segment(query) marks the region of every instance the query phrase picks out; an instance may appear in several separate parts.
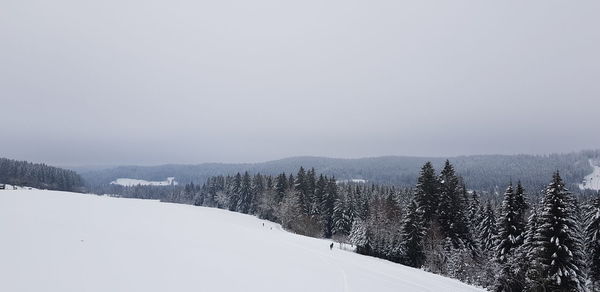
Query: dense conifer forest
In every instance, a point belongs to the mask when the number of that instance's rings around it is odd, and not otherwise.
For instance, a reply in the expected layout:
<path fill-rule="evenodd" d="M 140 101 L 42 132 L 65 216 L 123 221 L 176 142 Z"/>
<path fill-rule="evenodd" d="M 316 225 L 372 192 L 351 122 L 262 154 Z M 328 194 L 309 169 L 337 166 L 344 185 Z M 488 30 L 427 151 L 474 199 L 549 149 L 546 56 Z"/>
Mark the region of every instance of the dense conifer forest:
<path fill-rule="evenodd" d="M 6 184 L 52 190 L 71 191 L 79 192 L 84 191 L 84 182 L 80 175 L 73 171 L 37 163 L 32 163 L 25 161 L 20 161 L 3 158 L 0 158 L 0 184 Z"/>
<path fill-rule="evenodd" d="M 234 174 L 238 172 L 260 173 L 267 175 L 276 175 L 281 172 L 294 173 L 302 166 L 309 166 L 318 172 L 328 176 L 335 176 L 338 180 L 363 179 L 370 183 L 408 187 L 413 187 L 419 175 L 419 168 L 426 162 L 430 161 L 435 168 L 443 168 L 447 158 L 389 156 L 357 159 L 342 159 L 318 157 L 295 157 L 260 163 L 235 164 L 209 163 L 193 165 L 128 166 L 95 170 L 85 169 L 76 169 L 92 187 L 104 186 L 119 178 L 129 178 L 160 181 L 168 177 L 175 177 L 177 181 L 184 183 L 202 184 L 211 176 Z M 600 156 L 600 150 L 590 150 L 571 153 L 544 155 L 479 155 L 461 156 L 449 158 L 470 189 L 501 193 L 507 182 L 513 179 L 520 179 L 524 187 L 537 190 L 543 188 L 547 183 L 547 174 L 560 168 L 562 177 L 568 187 L 574 189 L 582 180 L 584 176 L 591 173 L 590 159 L 597 160 Z"/>

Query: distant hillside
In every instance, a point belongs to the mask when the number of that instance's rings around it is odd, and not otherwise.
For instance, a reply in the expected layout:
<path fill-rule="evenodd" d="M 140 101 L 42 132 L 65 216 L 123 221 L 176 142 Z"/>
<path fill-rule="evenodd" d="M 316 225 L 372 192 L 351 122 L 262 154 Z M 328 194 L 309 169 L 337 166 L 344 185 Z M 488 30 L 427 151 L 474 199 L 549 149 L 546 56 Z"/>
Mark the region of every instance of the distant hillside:
<path fill-rule="evenodd" d="M 0 158 L 0 184 L 6 184 L 31 187 L 36 188 L 43 189 L 67 191 L 84 191 L 84 182 L 80 175 L 74 171 L 37 163 L 32 163 L 25 161 L 20 161 L 3 158 Z"/>
<path fill-rule="evenodd" d="M 393 156 L 353 159 L 344 159 L 317 157 L 295 157 L 261 163 L 245 164 L 232 164 L 210 163 L 194 165 L 167 165 L 143 167 L 139 166 L 124 166 L 108 169 L 80 172 L 84 179 L 91 185 L 103 185 L 120 178 L 126 178 L 161 181 L 168 177 L 174 177 L 179 183 L 204 183 L 209 176 L 232 174 L 238 172 L 248 171 L 252 173 L 277 174 L 282 172 L 295 173 L 301 165 L 306 168 L 315 168 L 317 172 L 335 176 L 338 180 L 361 179 L 380 184 L 411 186 L 415 184 L 421 166 L 427 161 L 431 161 L 438 171 L 447 158 L 451 161 L 459 174 L 463 176 L 468 187 L 472 189 L 493 191 L 496 187 L 504 188 L 509 181 L 521 180 L 526 187 L 536 192 L 548 183 L 548 179 L 554 171 L 558 170 L 571 188 L 576 188 L 586 175 L 592 173 L 593 169 L 589 163 L 589 159 L 600 157 L 600 150 L 563 154 L 541 155 L 481 155 L 450 157 L 415 157 Z"/>

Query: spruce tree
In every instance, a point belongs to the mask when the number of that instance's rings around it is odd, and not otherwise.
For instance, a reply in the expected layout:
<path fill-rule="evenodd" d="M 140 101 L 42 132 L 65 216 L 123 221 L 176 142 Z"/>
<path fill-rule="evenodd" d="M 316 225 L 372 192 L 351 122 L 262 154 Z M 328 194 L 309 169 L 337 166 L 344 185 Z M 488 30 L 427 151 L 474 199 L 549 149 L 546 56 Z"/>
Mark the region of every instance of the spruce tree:
<path fill-rule="evenodd" d="M 600 281 L 600 193 L 597 198 L 592 203 L 586 217 L 587 226 L 585 232 L 586 245 L 589 259 L 589 276 L 594 289 Z"/>
<path fill-rule="evenodd" d="M 496 253 L 496 257 L 499 262 L 503 263 L 507 261 L 508 257 L 512 256 L 511 252 L 515 248 L 520 245 L 521 235 L 522 229 L 517 208 L 515 204 L 515 196 L 512 184 L 510 184 L 505 191 L 498 220 L 498 229 Z"/>
<path fill-rule="evenodd" d="M 354 218 L 351 211 L 349 196 L 344 192 L 338 196 L 334 203 L 333 218 L 333 234 L 339 237 L 344 237 L 348 236 L 351 230 L 352 224 Z"/>
<path fill-rule="evenodd" d="M 464 212 L 466 208 L 461 189 L 459 183 L 459 179 L 456 175 L 453 167 L 447 159 L 445 165 L 440 174 L 440 202 L 437 215 L 441 230 L 445 237 L 449 238 L 452 243 L 454 248 L 459 248 L 467 246 L 472 246 L 471 238 L 468 227 L 466 216 Z"/>
<path fill-rule="evenodd" d="M 517 251 L 523 241 L 523 235 L 525 224 L 522 216 L 523 208 L 522 201 L 516 199 L 517 196 L 513 189 L 512 184 L 510 184 L 505 192 L 498 220 L 498 230 L 496 252 L 496 259 L 500 265 L 500 271 L 495 289 L 496 292 L 505 291 L 520 291 L 524 289 L 524 281 L 525 283 L 524 273 L 520 272 L 520 263 L 522 262 Z M 521 198 L 523 198 L 523 190 L 521 186 L 518 191 Z"/>
<path fill-rule="evenodd" d="M 242 182 L 242 177 L 240 173 L 238 172 L 235 177 L 234 176 L 233 182 L 229 191 L 229 206 L 228 206 L 230 211 L 236 211 L 238 207 L 240 200 L 240 193 Z"/>
<path fill-rule="evenodd" d="M 479 234 L 480 248 L 484 251 L 491 251 L 496 247 L 495 242 L 497 234 L 497 226 L 495 213 L 490 201 L 488 201 L 486 205 L 484 213 L 482 219 L 478 228 Z"/>
<path fill-rule="evenodd" d="M 435 217 L 439 204 L 439 181 L 431 162 L 426 162 L 421 169 L 417 184 L 415 190 L 414 197 L 418 206 L 422 209 L 424 219 L 427 223 Z"/>
<path fill-rule="evenodd" d="M 288 182 L 285 173 L 281 173 L 283 174 L 278 175 L 276 179 L 275 188 L 277 196 L 277 201 L 280 202 L 283 198 L 285 193 L 288 189 Z"/>
<path fill-rule="evenodd" d="M 539 226 L 534 238 L 532 258 L 539 260 L 539 280 L 536 287 L 529 287 L 533 290 L 556 291 L 585 291 L 585 271 L 583 249 L 576 211 L 576 203 L 572 195 L 565 187 L 560 175 L 556 172 L 551 183 L 546 188 L 539 217 Z"/>
<path fill-rule="evenodd" d="M 301 166 L 294 181 L 294 188 L 297 193 L 301 210 L 304 214 L 308 214 L 310 207 L 308 204 L 309 203 L 307 198 L 309 190 L 307 175 L 305 169 Z"/>
<path fill-rule="evenodd" d="M 239 195 L 240 195 L 240 199 L 238 205 L 238 211 L 246 214 L 249 213 L 252 201 L 252 187 L 251 180 L 250 176 L 248 172 L 245 172 L 242 178 L 242 180 Z"/>
<path fill-rule="evenodd" d="M 415 201 L 412 201 L 408 208 L 407 213 L 402 225 L 401 236 L 402 240 L 401 245 L 401 262 L 405 265 L 420 268 L 423 264 L 425 260 L 425 255 L 423 249 L 423 240 L 426 233 L 422 209 L 420 209 Z"/>
<path fill-rule="evenodd" d="M 329 238 L 333 235 L 334 223 L 334 205 L 336 200 L 337 194 L 337 187 L 335 179 L 327 179 L 325 176 L 324 180 L 325 184 L 325 190 L 324 194 L 320 199 L 320 208 L 321 222 L 323 226 L 323 234 L 325 238 Z"/>
<path fill-rule="evenodd" d="M 524 232 L 526 218 L 528 209 L 529 209 L 529 205 L 526 198 L 525 191 L 520 181 L 519 180 L 515 191 L 514 200 L 515 210 L 519 219 L 519 224 L 523 224 L 516 227 L 520 229 L 520 233 Z"/>

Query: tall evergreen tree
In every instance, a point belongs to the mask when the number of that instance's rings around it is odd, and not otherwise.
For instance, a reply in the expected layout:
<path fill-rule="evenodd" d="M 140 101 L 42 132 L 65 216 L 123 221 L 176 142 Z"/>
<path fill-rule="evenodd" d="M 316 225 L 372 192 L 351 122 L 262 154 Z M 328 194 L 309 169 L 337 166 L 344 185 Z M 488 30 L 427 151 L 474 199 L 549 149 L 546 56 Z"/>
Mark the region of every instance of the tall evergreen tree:
<path fill-rule="evenodd" d="M 423 240 L 425 236 L 425 224 L 423 216 L 423 210 L 419 208 L 416 202 L 412 201 L 408 208 L 407 213 L 402 225 L 401 236 L 402 240 L 401 245 L 401 262 L 406 265 L 419 268 L 422 266 L 425 260 L 425 256 L 423 248 Z"/>
<path fill-rule="evenodd" d="M 515 206 L 515 210 L 519 219 L 519 224 L 523 224 L 524 225 L 516 226 L 521 229 L 521 233 L 525 232 L 524 231 L 525 225 L 524 223 L 527 218 L 527 210 L 529 209 L 529 205 L 526 198 L 525 191 L 520 181 L 519 180 L 515 191 L 514 202 Z"/>
<path fill-rule="evenodd" d="M 490 201 L 488 201 L 478 229 L 479 236 L 480 246 L 483 251 L 491 251 L 496 247 L 495 242 L 497 234 L 497 230 L 496 219 L 495 213 Z"/>
<path fill-rule="evenodd" d="M 330 179 L 324 178 L 325 188 L 324 195 L 320 199 L 320 210 L 321 220 L 323 227 L 323 233 L 324 237 L 329 238 L 333 235 L 334 223 L 334 205 L 336 200 L 337 194 L 337 185 L 334 178 Z"/>
<path fill-rule="evenodd" d="M 512 184 L 510 184 L 505 191 L 498 220 L 498 229 L 496 253 L 496 257 L 501 264 L 507 261 L 508 257 L 512 256 L 511 251 L 520 245 L 522 237 L 522 233 L 523 227 L 520 219 L 515 200 L 515 196 Z"/>
<path fill-rule="evenodd" d="M 423 217 L 426 222 L 428 222 L 432 220 L 436 214 L 439 204 L 439 181 L 431 162 L 426 162 L 421 169 L 417 184 L 415 190 L 414 197 L 418 207 L 422 209 L 423 213 Z"/>
<path fill-rule="evenodd" d="M 283 174 L 278 175 L 276 179 L 275 187 L 277 196 L 277 201 L 280 202 L 283 198 L 285 193 L 288 189 L 289 188 L 288 183 L 287 177 L 286 177 L 285 173 L 281 173 Z"/>
<path fill-rule="evenodd" d="M 239 192 L 240 198 L 238 205 L 238 211 L 242 212 L 243 213 L 249 213 L 252 201 L 252 187 L 250 175 L 246 171 L 242 177 L 242 180 L 240 190 Z"/>
<path fill-rule="evenodd" d="M 240 193 L 242 185 L 242 177 L 240 173 L 238 172 L 233 179 L 233 182 L 231 187 L 229 191 L 229 209 L 230 211 L 234 211 L 238 210 L 238 208 L 240 201 Z"/>
<path fill-rule="evenodd" d="M 465 213 L 466 207 L 460 187 L 459 183 L 459 179 L 456 175 L 453 167 L 447 159 L 445 165 L 440 174 L 440 202 L 438 210 L 438 221 L 442 231 L 446 238 L 449 238 L 455 248 L 470 246 L 471 240 Z"/>
<path fill-rule="evenodd" d="M 495 291 L 499 292 L 504 291 L 508 292 L 515 291 L 520 291 L 524 289 L 524 281 L 525 283 L 524 273 L 520 272 L 520 262 L 518 249 L 523 242 L 523 234 L 525 226 L 524 219 L 522 215 L 525 207 L 522 204 L 524 200 L 522 187 L 517 188 L 521 199 L 517 200 L 517 196 L 513 188 L 511 183 L 505 191 L 498 221 L 498 230 L 496 252 L 496 259 L 500 265 L 500 273 L 497 280 Z"/>
<path fill-rule="evenodd" d="M 546 188 L 539 217 L 539 226 L 534 239 L 533 256 L 539 260 L 539 274 L 540 278 L 535 287 L 531 287 L 532 290 L 555 291 L 585 291 L 585 269 L 583 251 L 579 226 L 577 222 L 576 203 L 572 195 L 565 187 L 560 175 L 556 172 L 551 183 Z"/>
<path fill-rule="evenodd" d="M 592 203 L 586 217 L 587 226 L 585 232 L 586 245 L 589 257 L 589 276 L 594 289 L 600 281 L 600 193 L 597 198 Z"/>
<path fill-rule="evenodd" d="M 301 210 L 304 214 L 308 214 L 309 207 L 307 198 L 308 190 L 306 172 L 304 168 L 300 167 L 295 179 L 294 184 L 294 188 L 297 193 L 298 197 L 298 201 Z"/>
<path fill-rule="evenodd" d="M 344 237 L 349 235 L 352 227 L 352 223 L 354 219 L 351 209 L 351 203 L 350 198 L 346 191 L 337 196 L 337 198 L 334 203 L 333 222 L 333 234 L 337 236 Z"/>

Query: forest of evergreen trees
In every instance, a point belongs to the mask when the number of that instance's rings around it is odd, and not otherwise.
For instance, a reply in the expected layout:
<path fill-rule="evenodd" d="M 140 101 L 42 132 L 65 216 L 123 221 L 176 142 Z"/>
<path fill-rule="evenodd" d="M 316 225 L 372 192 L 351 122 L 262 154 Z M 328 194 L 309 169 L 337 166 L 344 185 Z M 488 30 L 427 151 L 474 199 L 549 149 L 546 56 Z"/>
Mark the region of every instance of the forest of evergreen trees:
<path fill-rule="evenodd" d="M 119 178 L 128 178 L 163 181 L 166 177 L 175 177 L 180 182 L 203 184 L 211 176 L 234 174 L 238 172 L 260 173 L 266 175 L 276 175 L 282 172 L 294 173 L 302 166 L 312 166 L 319 173 L 335 177 L 340 180 L 363 179 L 372 183 L 405 187 L 412 187 L 419 175 L 419 169 L 425 162 L 430 161 L 434 167 L 443 168 L 446 158 L 389 156 L 357 159 L 342 159 L 319 157 L 295 157 L 260 163 L 238 164 L 208 163 L 196 165 L 125 166 L 96 170 L 80 169 L 79 172 L 91 187 L 102 187 Z M 482 191 L 502 193 L 504 187 L 511 178 L 519 178 L 526 188 L 534 190 L 542 189 L 547 183 L 549 173 L 557 169 L 561 169 L 561 176 L 569 188 L 575 189 L 585 176 L 593 171 L 589 160 L 600 160 L 600 149 L 570 153 L 546 155 L 474 155 L 449 158 L 469 188 Z"/>
<path fill-rule="evenodd" d="M 84 191 L 84 180 L 74 171 L 46 165 L 44 164 L 32 163 L 25 161 L 20 161 L 3 158 L 0 158 L 0 183 L 13 185 L 30 187 L 42 189 L 82 192 Z"/>
<path fill-rule="evenodd" d="M 253 215 L 279 223 L 288 230 L 308 236 L 330 238 L 355 245 L 357 253 L 373 256 L 447 276 L 494 291 L 598 291 L 600 284 L 600 195 L 590 198 L 577 197 L 566 189 L 558 171 L 551 177 L 541 199 L 532 199 L 519 181 L 514 185 L 509 180 L 501 200 L 494 200 L 490 193 L 482 196 L 477 192 L 469 190 L 452 165 L 447 161 L 438 175 L 430 162 L 424 163 L 414 188 L 403 188 L 371 184 L 339 183 L 333 178 L 302 168 L 295 174 L 282 173 L 275 176 L 241 173 L 231 176 L 214 176 L 201 185 L 191 183 L 181 187 L 161 188 L 153 195 L 167 201 L 220 208 Z M 141 192 L 143 188 L 129 187 L 128 193 Z"/>

